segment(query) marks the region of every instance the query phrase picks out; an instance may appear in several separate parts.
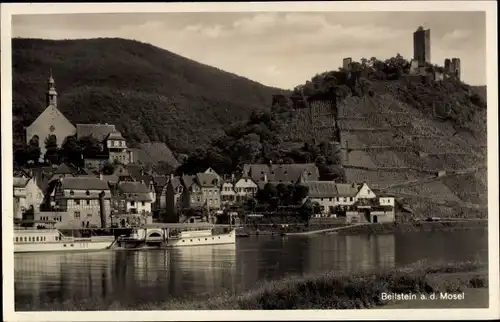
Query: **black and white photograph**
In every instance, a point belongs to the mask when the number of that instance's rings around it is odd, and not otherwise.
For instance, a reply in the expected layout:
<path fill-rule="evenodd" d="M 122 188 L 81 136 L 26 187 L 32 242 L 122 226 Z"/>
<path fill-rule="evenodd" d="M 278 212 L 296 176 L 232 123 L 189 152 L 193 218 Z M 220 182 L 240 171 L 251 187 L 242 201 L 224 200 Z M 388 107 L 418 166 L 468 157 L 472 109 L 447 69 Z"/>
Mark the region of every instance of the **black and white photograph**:
<path fill-rule="evenodd" d="M 347 2 L 36 4 L 1 4 L 2 78 L 2 236 L 5 321 L 97 321 L 285 319 L 382 318 L 389 319 L 498 318 L 498 74 L 496 2 L 488 1 Z"/>

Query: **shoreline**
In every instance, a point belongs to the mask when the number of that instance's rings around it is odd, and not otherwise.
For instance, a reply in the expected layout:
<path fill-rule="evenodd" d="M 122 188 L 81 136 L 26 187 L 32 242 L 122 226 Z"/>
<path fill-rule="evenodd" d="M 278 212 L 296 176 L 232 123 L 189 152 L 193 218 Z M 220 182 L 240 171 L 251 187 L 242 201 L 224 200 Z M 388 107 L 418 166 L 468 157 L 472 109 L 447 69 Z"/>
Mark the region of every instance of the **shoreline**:
<path fill-rule="evenodd" d="M 249 236 L 270 235 L 279 235 L 294 236 L 314 234 L 332 234 L 330 233 L 345 235 L 372 234 L 385 234 L 405 232 L 436 231 L 455 231 L 460 230 L 483 229 L 487 230 L 488 226 L 488 219 L 472 219 L 470 220 L 459 220 L 437 221 L 430 222 L 426 221 L 412 222 L 379 223 L 371 224 L 349 225 L 318 224 L 307 226 L 303 225 L 299 226 L 291 226 L 286 229 L 279 227 L 272 228 L 253 226 L 247 226 L 240 229 L 242 233 Z M 336 230 L 331 232 L 321 232 L 327 229 Z"/>
<path fill-rule="evenodd" d="M 36 308 L 37 311 L 136 310 L 246 310 L 321 309 L 389 309 L 404 305 L 408 308 L 437 308 L 436 305 L 460 307 L 488 307 L 488 283 L 487 264 L 469 261 L 426 266 L 424 262 L 418 262 L 410 266 L 352 274 L 329 271 L 321 273 L 293 276 L 287 276 L 281 279 L 262 282 L 254 288 L 237 294 L 215 294 L 206 299 L 180 299 L 160 300 L 154 303 L 136 303 L 132 308 L 113 300 L 102 302 L 89 299 L 59 303 L 44 303 L 42 307 Z M 421 297 L 442 293 L 459 295 L 466 294 L 462 301 L 423 301 Z M 388 298 L 383 294 L 416 294 L 417 298 L 410 301 L 400 301 Z M 481 294 L 481 301 L 469 294 Z"/>

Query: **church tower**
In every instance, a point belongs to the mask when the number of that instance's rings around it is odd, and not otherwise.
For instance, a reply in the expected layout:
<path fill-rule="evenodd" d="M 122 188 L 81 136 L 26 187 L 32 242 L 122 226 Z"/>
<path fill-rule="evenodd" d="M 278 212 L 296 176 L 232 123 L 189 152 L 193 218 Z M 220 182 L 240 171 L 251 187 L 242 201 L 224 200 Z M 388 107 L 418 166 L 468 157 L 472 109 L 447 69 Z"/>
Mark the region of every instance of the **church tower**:
<path fill-rule="evenodd" d="M 55 82 L 52 76 L 52 72 L 50 70 L 50 75 L 48 81 L 48 88 L 46 96 L 46 105 L 48 106 L 52 105 L 55 107 L 57 107 L 57 93 L 55 89 Z"/>

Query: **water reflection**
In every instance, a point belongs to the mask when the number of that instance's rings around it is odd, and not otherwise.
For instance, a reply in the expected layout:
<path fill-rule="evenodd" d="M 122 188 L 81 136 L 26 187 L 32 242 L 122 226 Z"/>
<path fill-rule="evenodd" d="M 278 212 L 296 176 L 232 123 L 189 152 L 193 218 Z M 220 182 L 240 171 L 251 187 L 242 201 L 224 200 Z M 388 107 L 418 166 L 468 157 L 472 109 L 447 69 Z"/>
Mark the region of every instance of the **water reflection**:
<path fill-rule="evenodd" d="M 487 233 L 482 231 L 461 231 L 463 232 L 416 233 L 354 236 L 326 235 L 295 237 L 264 236 L 238 239 L 236 245 L 187 247 L 164 250 L 136 251 L 109 251 L 89 253 L 79 253 L 15 254 L 15 293 L 17 310 L 27 309 L 36 310 L 43 303 L 71 299 L 78 301 L 89 298 L 105 301 L 117 301 L 126 307 L 171 298 L 206 298 L 210 295 L 225 292 L 234 294 L 254 287 L 261 281 L 280 278 L 287 274 L 311 273 L 332 270 L 343 272 L 355 272 L 404 266 L 423 259 L 431 263 L 460 260 L 487 260 Z"/>

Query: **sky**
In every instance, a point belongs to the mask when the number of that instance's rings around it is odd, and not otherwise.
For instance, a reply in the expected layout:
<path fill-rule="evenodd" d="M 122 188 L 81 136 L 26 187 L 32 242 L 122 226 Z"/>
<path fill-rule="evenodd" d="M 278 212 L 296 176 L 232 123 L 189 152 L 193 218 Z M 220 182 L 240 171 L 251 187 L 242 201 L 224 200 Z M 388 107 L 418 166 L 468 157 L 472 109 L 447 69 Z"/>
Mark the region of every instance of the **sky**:
<path fill-rule="evenodd" d="M 365 57 L 389 58 L 399 53 L 409 60 L 413 55 L 413 32 L 420 26 L 431 29 L 431 62 L 442 66 L 445 58 L 460 57 L 463 81 L 472 85 L 486 85 L 486 17 L 484 12 L 364 12 L 271 12 L 235 13 L 231 12 L 217 13 L 141 13 L 18 15 L 12 17 L 12 37 L 55 39 L 80 39 L 104 37 L 116 37 L 136 40 L 154 45 L 191 59 L 256 81 L 269 86 L 290 89 L 306 81 L 318 73 L 336 69 L 341 66 L 343 57 L 351 57 L 355 60 Z"/>

